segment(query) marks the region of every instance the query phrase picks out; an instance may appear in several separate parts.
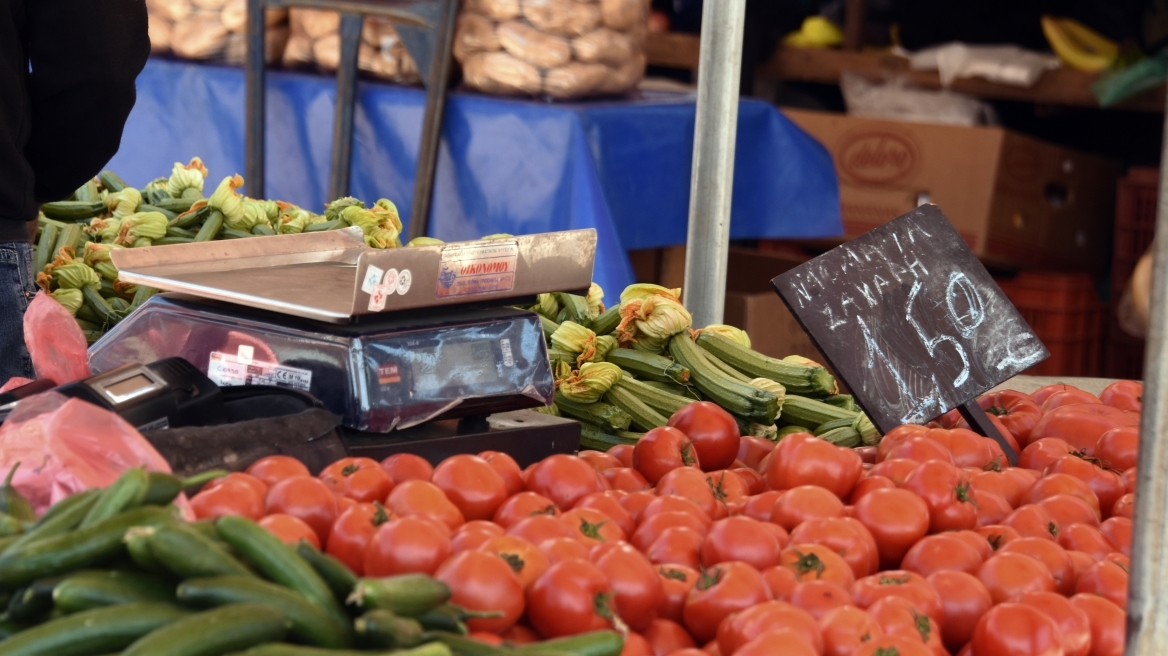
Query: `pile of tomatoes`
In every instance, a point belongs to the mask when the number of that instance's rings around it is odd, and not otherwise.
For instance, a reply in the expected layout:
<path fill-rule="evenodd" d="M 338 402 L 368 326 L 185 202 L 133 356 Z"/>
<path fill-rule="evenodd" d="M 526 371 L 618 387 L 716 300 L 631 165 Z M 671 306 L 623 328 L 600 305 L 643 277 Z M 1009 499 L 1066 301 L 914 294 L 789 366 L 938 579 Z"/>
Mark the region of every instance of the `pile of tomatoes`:
<path fill-rule="evenodd" d="M 997 443 L 961 427 L 959 417 L 947 416 L 928 426 L 902 426 L 888 433 L 878 447 L 849 450 L 801 433 L 774 442 L 740 435 L 733 418 L 712 403 L 691 403 L 634 445 L 550 457 L 523 470 L 503 452 L 453 456 L 434 467 L 415 455 L 395 455 L 380 463 L 362 458 L 341 459 L 314 477 L 295 459 L 273 456 L 210 484 L 191 501 L 200 518 L 235 513 L 253 517 L 288 542 L 308 539 L 365 577 L 424 571 L 450 585 L 454 603 L 486 614 L 467 621 L 473 635 L 491 643 L 523 643 L 611 627 L 627 632 L 624 655 L 693 656 L 993 655 L 1100 656 L 1123 653 L 1140 388 L 1124 381 L 1097 397 L 1067 386 L 987 395 L 980 401 L 1021 453 L 1018 467 L 1009 467 Z"/>

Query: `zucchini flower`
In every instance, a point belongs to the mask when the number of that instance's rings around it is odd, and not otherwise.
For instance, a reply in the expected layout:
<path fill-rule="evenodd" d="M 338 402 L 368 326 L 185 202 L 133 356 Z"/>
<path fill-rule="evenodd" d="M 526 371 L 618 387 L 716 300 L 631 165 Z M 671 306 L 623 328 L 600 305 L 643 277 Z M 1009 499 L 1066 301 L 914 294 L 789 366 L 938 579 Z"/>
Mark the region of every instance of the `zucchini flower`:
<path fill-rule="evenodd" d="M 90 221 L 89 226 L 84 229 L 85 232 L 96 237 L 103 243 L 109 244 L 113 243 L 118 236 L 121 226 L 122 220 L 115 218 L 102 219 L 96 218 Z"/>
<path fill-rule="evenodd" d="M 555 321 L 560 313 L 561 309 L 559 302 L 552 293 L 540 293 L 537 298 L 537 303 L 533 306 L 530 309 L 550 320 Z"/>
<path fill-rule="evenodd" d="M 571 368 L 576 362 L 579 356 L 575 353 L 551 347 L 547 349 L 549 362 L 556 365 L 563 364 Z"/>
<path fill-rule="evenodd" d="M 582 364 L 578 371 L 562 378 L 557 378 L 556 382 L 558 390 L 569 400 L 584 404 L 595 403 L 617 382 L 622 378 L 622 371 L 617 365 L 606 362 L 591 362 Z"/>
<path fill-rule="evenodd" d="M 101 277 L 91 268 L 82 261 L 75 260 L 53 270 L 52 277 L 59 288 L 80 289 L 84 287 L 90 287 L 94 289 L 101 289 Z"/>
<path fill-rule="evenodd" d="M 403 225 L 396 205 L 387 199 L 382 198 L 378 200 L 370 210 L 381 219 L 389 222 L 389 227 L 396 229 L 399 234 L 403 229 Z"/>
<path fill-rule="evenodd" d="M 645 297 L 622 300 L 620 312 L 622 319 L 615 332 L 621 345 L 652 352 L 661 352 L 671 337 L 688 329 L 692 323 L 692 316 L 681 303 L 668 296 L 662 295 L 652 295 Z"/>
<path fill-rule="evenodd" d="M 727 338 L 746 348 L 751 348 L 751 342 L 749 336 L 745 331 L 733 326 L 722 324 L 713 324 L 697 331 L 699 333 L 707 331 Z"/>
<path fill-rule="evenodd" d="M 594 319 L 606 310 L 603 303 L 604 291 L 599 285 L 594 282 L 592 282 L 585 298 L 588 307 L 590 318 Z"/>
<path fill-rule="evenodd" d="M 108 211 L 110 211 L 114 218 L 121 218 L 136 212 L 142 201 L 141 193 L 137 189 L 130 187 L 126 187 L 120 191 L 108 194 L 103 201 Z"/>
<path fill-rule="evenodd" d="M 166 192 L 168 179 L 164 177 L 162 178 L 158 178 L 150 182 L 141 190 L 143 194 L 154 191 L 159 191 Z"/>
<path fill-rule="evenodd" d="M 881 435 L 869 418 L 865 413 L 860 413 L 850 426 L 859 433 L 862 443 L 869 446 L 878 445 L 881 440 Z"/>
<path fill-rule="evenodd" d="M 406 245 L 408 247 L 414 247 L 436 245 L 441 245 L 445 243 L 441 240 L 435 238 L 422 236 L 424 237 L 417 237 L 409 241 Z"/>
<path fill-rule="evenodd" d="M 103 244 L 91 242 L 86 242 L 83 261 L 97 272 L 104 278 L 113 281 L 117 279 L 118 271 L 111 261 L 110 250 L 123 248 L 123 246 L 114 244 Z"/>
<path fill-rule="evenodd" d="M 577 323 L 570 321 L 564 321 L 550 336 L 551 345 L 555 348 L 577 354 L 587 352 L 591 355 L 595 351 L 596 336 L 593 331 Z"/>
<path fill-rule="evenodd" d="M 628 286 L 621 294 L 620 301 L 622 306 L 628 301 L 640 299 L 642 300 L 654 296 L 660 296 L 668 298 L 679 303 L 681 299 L 681 289 L 677 288 L 671 289 L 658 285 L 646 283 L 639 283 Z"/>
<path fill-rule="evenodd" d="M 252 200 L 252 202 L 257 203 L 264 211 L 266 217 L 270 223 L 277 221 L 282 209 L 278 201 L 270 200 Z"/>
<path fill-rule="evenodd" d="M 777 441 L 778 433 L 778 428 L 774 425 L 766 425 L 755 422 L 752 422 L 741 429 L 744 434 L 751 437 L 761 437 L 773 441 Z"/>
<path fill-rule="evenodd" d="M 785 399 L 786 389 L 783 385 L 773 380 L 765 378 L 755 378 L 748 383 L 751 387 L 772 393 L 777 399 L 780 413 Z"/>
<path fill-rule="evenodd" d="M 363 202 L 353 197 L 343 197 L 332 202 L 327 205 L 324 215 L 324 221 L 331 221 L 341 218 L 341 211 L 349 207 L 354 206 L 364 208 L 365 206 Z"/>
<path fill-rule="evenodd" d="M 354 205 L 341 209 L 339 216 L 347 225 L 360 227 L 365 237 L 366 245 L 375 248 L 392 248 L 400 245 L 400 230 L 392 224 L 392 219 L 385 211 L 379 212 Z"/>
<path fill-rule="evenodd" d="M 129 283 L 119 280 L 113 280 L 112 285 L 115 292 L 121 296 L 128 299 L 132 299 L 138 290 L 138 284 Z"/>
<path fill-rule="evenodd" d="M 533 408 L 534 411 L 553 416 L 559 417 L 561 414 L 557 406 L 554 403 L 548 406 Z"/>
<path fill-rule="evenodd" d="M 591 352 L 587 351 L 582 352 L 577 359 L 577 363 L 581 365 L 587 362 L 602 362 L 606 360 L 608 354 L 618 346 L 616 338 L 608 335 L 596 336 L 595 346 Z"/>
<path fill-rule="evenodd" d="M 142 212 L 129 215 L 122 220 L 118 235 L 112 243 L 125 246 L 127 245 L 135 247 L 149 246 L 153 240 L 160 239 L 165 236 L 168 225 L 167 217 L 159 212 Z"/>
<path fill-rule="evenodd" d="M 278 219 L 277 230 L 278 234 L 298 234 L 303 232 L 306 227 L 310 224 L 311 215 L 307 210 L 294 206 L 290 206 L 282 211 Z"/>
<path fill-rule="evenodd" d="M 243 197 L 236 190 L 244 185 L 244 179 L 237 174 L 223 179 L 209 199 L 207 204 L 213 209 L 223 213 L 225 225 L 232 227 L 233 220 L 238 225 L 245 221 L 243 203 Z M 253 223 L 247 230 L 256 225 Z"/>
<path fill-rule="evenodd" d="M 827 369 L 823 365 L 815 361 L 799 355 L 790 355 L 782 358 L 782 361 L 794 364 L 823 369 Z M 831 389 L 826 390 L 827 394 L 832 395 L 839 393 L 838 382 L 830 374 L 825 371 L 825 375 L 830 379 Z"/>
<path fill-rule="evenodd" d="M 205 179 L 208 172 L 200 158 L 195 157 L 185 166 L 178 162 L 174 164 L 171 175 L 166 182 L 166 190 L 169 195 L 175 198 L 197 199 L 202 197 Z"/>
<path fill-rule="evenodd" d="M 241 201 L 241 212 L 237 215 L 231 216 L 224 212 L 224 227 L 249 232 L 258 225 L 270 225 L 266 209 L 260 202 L 244 197 Z"/>
<path fill-rule="evenodd" d="M 51 292 L 51 296 L 72 315 L 76 315 L 76 313 L 81 306 L 83 301 L 83 294 L 80 289 L 72 288 L 61 288 Z"/>
<path fill-rule="evenodd" d="M 495 233 L 493 234 L 487 235 L 480 238 L 480 240 L 484 240 L 505 239 L 513 238 L 513 235 L 508 233 Z"/>

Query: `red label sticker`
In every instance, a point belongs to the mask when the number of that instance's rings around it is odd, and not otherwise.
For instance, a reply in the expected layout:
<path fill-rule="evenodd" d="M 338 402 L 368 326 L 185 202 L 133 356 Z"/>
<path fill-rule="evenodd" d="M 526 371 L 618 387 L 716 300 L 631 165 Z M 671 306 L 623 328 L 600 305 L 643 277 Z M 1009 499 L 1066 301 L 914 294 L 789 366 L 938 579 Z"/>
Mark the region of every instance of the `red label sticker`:
<path fill-rule="evenodd" d="M 389 364 L 381 365 L 378 368 L 378 380 L 381 385 L 396 383 L 401 381 L 398 364 L 393 363 Z"/>

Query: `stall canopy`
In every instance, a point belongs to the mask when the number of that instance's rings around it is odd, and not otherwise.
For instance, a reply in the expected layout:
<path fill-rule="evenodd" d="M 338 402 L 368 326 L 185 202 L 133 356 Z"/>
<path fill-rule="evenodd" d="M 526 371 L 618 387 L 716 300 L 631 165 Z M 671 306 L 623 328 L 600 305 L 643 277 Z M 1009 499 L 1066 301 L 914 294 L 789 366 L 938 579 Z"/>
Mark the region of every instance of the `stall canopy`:
<path fill-rule="evenodd" d="M 695 110 L 693 94 L 653 93 L 635 101 L 560 104 L 492 98 L 460 93 L 452 95 L 447 110 L 429 233 L 445 240 L 471 239 L 497 232 L 518 234 L 592 227 L 599 231 L 595 278 L 608 292 L 608 302 L 634 278 L 625 251 L 686 243 Z M 200 155 L 212 173 L 209 185 L 244 168 L 244 77 L 241 69 L 152 59 L 138 79 L 138 100 L 123 135 L 121 149 L 108 166 L 136 186 L 169 172 L 174 162 Z M 743 99 L 740 108 L 731 235 L 732 239 L 832 237 L 841 234 L 837 183 L 829 153 L 765 102 Z M 320 211 L 326 202 L 334 97 L 332 78 L 300 73 L 277 72 L 268 76 L 266 195 Z M 359 86 L 351 193 L 369 202 L 383 196 L 396 202 L 403 217 L 409 215 L 424 102 L 423 90 L 371 83 Z"/>

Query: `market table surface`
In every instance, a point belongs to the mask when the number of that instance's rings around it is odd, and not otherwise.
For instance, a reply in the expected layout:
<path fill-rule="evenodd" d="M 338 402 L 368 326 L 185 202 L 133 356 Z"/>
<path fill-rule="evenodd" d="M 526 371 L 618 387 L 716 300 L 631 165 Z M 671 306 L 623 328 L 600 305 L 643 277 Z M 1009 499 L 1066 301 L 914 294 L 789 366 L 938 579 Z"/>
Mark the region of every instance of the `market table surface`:
<path fill-rule="evenodd" d="M 640 99 L 559 104 L 454 93 L 448 105 L 429 232 L 443 240 L 465 240 L 500 232 L 518 234 L 593 227 L 600 233 L 594 279 L 608 291 L 608 303 L 634 279 L 626 251 L 681 244 L 686 242 L 695 106 L 692 93 L 643 92 Z M 136 186 L 168 173 L 174 163 L 199 155 L 211 171 L 206 194 L 224 177 L 244 170 L 244 75 L 240 68 L 152 59 L 137 80 L 137 102 L 123 134 L 121 148 L 108 167 Z M 826 150 L 767 103 L 746 98 L 741 102 L 731 234 L 732 239 L 833 237 L 842 234 L 836 176 Z M 326 201 L 335 91 L 332 77 L 274 70 L 268 77 L 266 195 L 320 212 Z M 364 82 L 359 88 L 355 121 L 351 195 L 370 201 L 385 197 L 395 201 L 403 218 L 409 215 L 424 103 L 422 89 Z"/>

